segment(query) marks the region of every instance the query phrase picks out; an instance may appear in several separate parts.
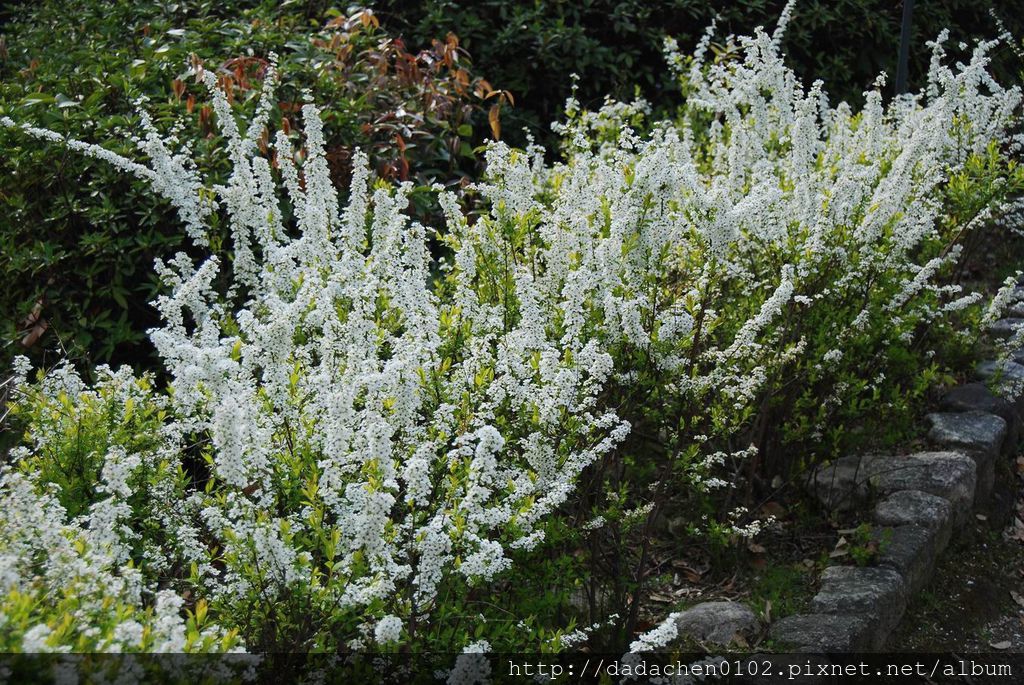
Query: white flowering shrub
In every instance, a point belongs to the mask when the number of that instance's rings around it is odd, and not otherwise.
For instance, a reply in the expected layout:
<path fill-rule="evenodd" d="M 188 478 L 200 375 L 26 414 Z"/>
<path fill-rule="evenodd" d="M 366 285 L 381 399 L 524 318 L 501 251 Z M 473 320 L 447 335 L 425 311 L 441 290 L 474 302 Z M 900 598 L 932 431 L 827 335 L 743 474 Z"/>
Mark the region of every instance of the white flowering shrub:
<path fill-rule="evenodd" d="M 817 461 L 869 440 L 900 437 L 908 415 L 949 364 L 970 350 L 978 338 L 981 294 L 963 292 L 956 271 L 1005 200 L 1024 189 L 1024 178 L 1016 161 L 1021 142 L 1009 135 L 1019 115 L 1020 90 L 1000 87 L 985 72 L 991 43 L 979 43 L 968 64 L 946 67 L 941 36 L 936 43 L 927 91 L 884 104 L 879 90 L 869 93 L 863 111 L 830 104 L 819 82 L 804 90 L 778 51 L 787 14 L 775 34 L 741 38 L 724 58 L 706 61 L 710 32 L 691 60 L 670 54 L 686 97 L 676 122 L 651 124 L 646 138 L 634 134 L 637 108 L 570 120 L 564 132 L 576 151 L 568 163 L 548 171 L 547 183 L 560 191 L 549 212 L 560 227 L 593 220 L 634 232 L 624 243 L 661 245 L 668 257 L 662 264 L 621 262 L 635 288 L 620 305 L 622 333 L 636 345 L 614 351 L 621 394 L 644 399 L 620 403 L 618 412 L 633 425 L 630 439 L 618 452 L 630 469 L 627 479 L 612 470 L 596 491 L 612 492 L 605 505 L 619 513 L 653 503 L 631 556 L 632 583 L 618 581 L 611 605 L 616 607 L 643 582 L 651 524 L 664 506 L 676 506 L 700 529 L 733 537 L 756 533 L 761 527 L 732 502 L 755 489 L 766 490 L 773 475 L 791 476 Z M 592 545 L 593 558 L 614 578 L 624 559 L 606 553 L 624 530 L 611 525 Z M 728 486 L 734 491 L 711 507 L 693 492 Z M 608 119 L 625 115 L 617 136 L 609 136 Z"/>
<path fill-rule="evenodd" d="M 544 253 L 532 249 L 531 264 L 515 264 L 529 238 L 521 221 L 496 217 L 469 228 L 448 196 L 454 257 L 434 287 L 425 229 L 403 215 L 410 186 L 369 188 L 365 159 L 359 160 L 349 203 L 341 209 L 324 160 L 318 109 L 306 105 L 305 163 L 297 169 L 291 142 L 279 133 L 275 152 L 288 203 L 278 199 L 269 161 L 256 155 L 255 136 L 241 134 L 212 79 L 210 85 L 234 171 L 227 185 L 205 194 L 193 167 L 149 126 L 140 146 L 152 160 L 148 169 L 90 146 L 75 146 L 149 179 L 178 208 L 196 245 L 206 244 L 203 226 L 218 202 L 227 211 L 234 238 L 229 287 L 218 293 L 221 261 L 213 255 L 196 264 L 183 253 L 159 269 L 170 291 L 156 303 L 167 325 L 151 334 L 172 378 L 168 422 L 162 423 L 153 454 L 170 461 L 159 468 L 181 473 L 191 452 L 199 452 L 203 482 L 145 495 L 163 502 L 134 525 L 118 525 L 131 507 L 116 499 L 146 496 L 128 480 L 149 458 L 124 448 L 85 455 L 91 466 L 74 477 L 79 488 L 99 472 L 113 496 L 100 515 L 73 521 L 104 536 L 117 562 L 191 568 L 188 585 L 209 602 L 218 616 L 231 616 L 250 648 L 361 648 L 414 640 L 429 620 L 442 588 L 472 586 L 509 568 L 508 550 L 528 550 L 544 538 L 540 522 L 566 501 L 581 470 L 618 443 L 629 428 L 597 400 L 614 360 L 584 329 L 579 292 L 570 286 L 586 264 L 547 265 Z M 163 535 L 142 540 L 141 558 L 127 549 L 155 522 Z M 23 452 L 26 464 L 38 460 L 42 438 Z M 56 403 L 81 401 L 54 394 L 44 381 L 43 395 Z M 295 235 L 285 230 L 284 216 L 295 217 Z M 57 481 L 43 473 L 37 488 Z M 260 132 L 266 118 L 249 127 Z M 554 292 L 540 292 L 540 279 Z"/>
<path fill-rule="evenodd" d="M 861 112 L 830 104 L 820 83 L 804 90 L 778 53 L 780 29 L 739 40 L 739 58 L 706 63 L 707 40 L 692 61 L 671 55 L 687 98 L 676 122 L 660 122 L 641 136 L 645 107 L 611 105 L 598 115 L 570 107 L 564 163 L 545 165 L 541 149 L 513 150 L 497 142 L 487 152 L 487 175 L 477 186 L 483 210 L 467 213 L 451 194 L 438 189 L 447 225 L 430 229 L 408 219 L 409 186 L 370 182 L 364 158 L 358 158 L 350 195 L 343 207 L 328 177 L 319 112 L 307 103 L 300 151 L 294 135 L 273 135 L 272 156 L 257 153 L 272 116 L 273 75 L 268 78 L 258 115 L 243 132 L 221 93 L 209 82 L 232 173 L 228 183 L 207 189 L 190 160 L 188 146 L 160 136 L 146 117 L 138 144 L 146 165 L 80 142 L 68 144 L 150 181 L 176 207 L 197 250 L 157 265 L 167 290 L 156 302 L 165 324 L 150 334 L 171 379 L 167 393 L 151 392 L 146 382 L 119 371 L 95 389 L 84 388 L 68 370 L 26 387 L 27 441 L 4 474 L 0 497 L 34 513 L 48 533 L 2 547 L 6 588 L 36 587 L 43 548 L 79 549 L 81 574 L 56 573 L 70 594 L 88 600 L 110 593 L 125 609 L 103 619 L 116 626 L 87 644 L 101 649 L 130 646 L 109 635 L 132 635 L 145 620 L 186 625 L 182 647 L 292 650 L 398 649 L 401 644 L 458 651 L 485 638 L 493 650 L 560 644 L 563 635 L 552 616 L 517 616 L 516 590 L 542 594 L 549 563 L 562 572 L 566 594 L 581 579 L 575 559 L 589 564 L 584 578 L 610 586 L 613 604 L 628 608 L 618 625 L 629 645 L 648 572 L 648 543 L 655 518 L 668 506 L 686 506 L 696 530 L 725 536 L 755 535 L 760 526 L 736 502 L 770 475 L 829 454 L 852 419 L 892 410 L 939 373 L 927 351 L 963 342 L 981 317 L 978 296 L 964 292 L 951 276 L 971 236 L 980 232 L 1005 196 L 1022 188 L 1007 135 L 1021 96 L 994 83 L 985 72 L 989 44 L 980 44 L 968 65 L 946 67 L 938 42 L 927 92 L 884 105 L 878 91 Z M 71 645 L 56 634 L 62 606 L 46 599 L 47 611 L 3 625 L 14 645 Z M 89 415 L 98 427 L 86 450 L 69 447 L 75 429 L 57 415 Z M 225 219 L 231 227 L 230 255 L 208 250 L 207 228 Z M 709 507 L 709 492 L 731 486 L 733 495 Z M 24 127 L 32 135 L 58 141 L 50 131 Z M 463 615 L 481 611 L 473 627 Z"/>

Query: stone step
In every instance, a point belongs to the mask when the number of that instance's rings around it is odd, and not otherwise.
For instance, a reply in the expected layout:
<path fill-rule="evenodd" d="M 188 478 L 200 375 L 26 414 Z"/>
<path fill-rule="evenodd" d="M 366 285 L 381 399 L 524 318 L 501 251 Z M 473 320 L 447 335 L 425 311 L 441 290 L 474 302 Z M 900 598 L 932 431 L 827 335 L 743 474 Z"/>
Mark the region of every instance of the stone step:
<path fill-rule="evenodd" d="M 1008 339 L 1014 335 L 1021 327 L 1024 327 L 1024 318 L 1012 317 L 997 320 L 990 325 L 988 332 L 991 337 L 999 339 Z"/>
<path fill-rule="evenodd" d="M 941 451 L 920 453 L 904 456 L 885 456 L 871 455 L 844 457 L 818 468 L 812 475 L 808 484 L 810 492 L 824 506 L 832 510 L 848 511 L 865 502 L 873 495 L 884 496 L 902 490 L 918 490 L 944 498 L 952 504 L 954 521 L 956 526 L 967 520 L 972 508 L 976 483 L 976 465 L 972 458 L 960 452 Z"/>
<path fill-rule="evenodd" d="M 859 615 L 799 614 L 785 617 L 775 622 L 770 628 L 770 637 L 781 647 L 798 652 L 857 652 L 869 649 L 872 641 L 871 637 L 874 629 L 867 617 Z"/>
<path fill-rule="evenodd" d="M 1007 423 L 1003 418 L 989 413 L 976 411 L 957 413 L 931 413 L 926 416 L 926 421 L 930 427 L 927 438 L 933 446 L 963 452 L 974 459 L 976 465 L 977 483 L 974 501 L 980 501 L 991 496 L 994 484 L 996 458 L 1002 451 L 1007 432 Z"/>
<path fill-rule="evenodd" d="M 680 637 L 687 637 L 704 644 L 727 646 L 734 644 L 744 644 L 760 631 L 760 622 L 750 607 L 743 603 L 726 601 L 702 602 L 674 615 L 677 633 Z"/>
<path fill-rule="evenodd" d="M 877 566 L 895 570 L 904 581 L 908 593 L 912 595 L 924 587 L 931 577 L 937 557 L 940 552 L 937 532 L 926 527 L 912 524 L 892 527 L 888 526 L 873 529 L 871 538 L 879 544 L 879 551 L 876 561 Z"/>
<path fill-rule="evenodd" d="M 821 578 L 821 590 L 811 600 L 810 609 L 812 614 L 824 614 L 842 616 L 860 616 L 867 620 L 873 627 L 869 640 L 868 649 L 881 649 L 890 632 L 896 628 L 906 608 L 908 597 L 907 585 L 901 575 L 891 568 L 874 567 L 833 566 L 825 569 Z"/>
<path fill-rule="evenodd" d="M 953 530 L 953 509 L 949 501 L 941 497 L 918 490 L 906 490 L 894 492 L 876 504 L 873 515 L 874 522 L 880 526 L 893 527 L 912 525 L 921 527 L 934 531 L 936 549 L 940 552 L 945 549 L 951 538 Z"/>
<path fill-rule="evenodd" d="M 1024 365 L 1010 360 L 980 362 L 976 368 L 976 374 L 978 378 L 989 383 L 995 392 L 1012 403 L 1019 413 L 1024 411 Z"/>
<path fill-rule="evenodd" d="M 1013 318 L 1024 319 L 1024 301 L 1020 301 L 1010 304 L 1004 311 L 1005 318 Z"/>
<path fill-rule="evenodd" d="M 990 499 L 998 454 L 1016 454 L 1024 421 L 1024 349 L 1013 351 L 1013 360 L 982 362 L 975 371 L 985 383 L 970 383 L 953 389 L 940 401 L 943 411 L 927 415 L 929 442 L 947 451 L 924 452 L 906 456 L 867 455 L 841 458 L 814 470 L 807 484 L 809 490 L 826 508 L 848 511 L 873 496 L 883 496 L 874 507 L 872 538 L 880 545 L 875 567 L 832 566 L 824 570 L 820 592 L 812 599 L 809 613 L 786 617 L 772 624 L 769 635 L 782 647 L 804 652 L 852 652 L 882 649 L 903 615 L 910 595 L 919 591 L 928 581 L 955 528 L 968 521 L 975 502 Z M 995 323 L 990 330 L 995 337 L 1010 338 L 1024 323 L 1024 286 L 1018 288 L 1018 301 L 1008 309 L 1011 316 Z"/>
<path fill-rule="evenodd" d="M 980 411 L 996 415 L 1002 418 L 1007 424 L 1006 446 L 1011 448 L 1017 444 L 1021 421 L 1020 414 L 1012 403 L 1006 399 L 995 394 L 982 382 L 972 382 L 955 387 L 945 394 L 940 401 L 940 408 L 945 411 L 958 412 Z"/>

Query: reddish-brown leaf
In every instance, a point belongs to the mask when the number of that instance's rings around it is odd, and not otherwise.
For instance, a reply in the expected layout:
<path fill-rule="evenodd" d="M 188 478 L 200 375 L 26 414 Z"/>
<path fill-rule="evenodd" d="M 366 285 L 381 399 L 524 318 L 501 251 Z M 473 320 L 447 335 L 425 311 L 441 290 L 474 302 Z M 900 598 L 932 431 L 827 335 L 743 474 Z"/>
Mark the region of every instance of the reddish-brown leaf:
<path fill-rule="evenodd" d="M 500 111 L 500 104 L 495 104 L 489 109 L 488 116 L 489 125 L 493 136 L 495 140 L 500 140 L 501 134 Z"/>

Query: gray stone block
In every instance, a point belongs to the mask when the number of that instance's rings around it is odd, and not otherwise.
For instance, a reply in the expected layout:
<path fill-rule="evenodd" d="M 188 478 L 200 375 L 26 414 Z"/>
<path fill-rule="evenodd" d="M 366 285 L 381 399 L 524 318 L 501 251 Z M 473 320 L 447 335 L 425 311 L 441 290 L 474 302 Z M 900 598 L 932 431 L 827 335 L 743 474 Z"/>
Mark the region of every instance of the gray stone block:
<path fill-rule="evenodd" d="M 976 485 L 976 464 L 968 455 L 955 452 L 925 452 L 902 457 L 884 457 L 874 459 L 871 463 L 871 477 L 870 484 L 881 496 L 904 490 L 918 490 L 945 498 L 952 505 L 954 526 L 960 525 L 967 520 L 972 510 Z"/>
<path fill-rule="evenodd" d="M 977 471 L 977 484 L 975 501 L 980 501 L 988 498 L 992 491 L 995 475 L 994 466 L 996 458 L 1002 450 L 1007 430 L 1005 420 L 996 415 L 977 411 L 959 413 L 936 413 L 928 414 L 926 419 L 930 425 L 928 439 L 936 446 L 965 452 L 975 460 Z"/>
<path fill-rule="evenodd" d="M 1024 410 L 1024 365 L 1010 360 L 980 362 L 976 368 L 976 375 L 982 380 L 988 382 L 997 394 L 1013 403 L 1018 412 Z"/>
<path fill-rule="evenodd" d="M 871 567 L 832 566 L 826 569 L 821 578 L 822 583 L 821 590 L 811 601 L 812 613 L 847 616 L 855 615 L 864 617 L 873 627 L 868 647 L 876 650 L 882 648 L 889 635 L 897 626 L 905 610 L 907 602 L 907 587 L 900 573 L 890 568 Z"/>
<path fill-rule="evenodd" d="M 733 643 L 738 635 L 748 638 L 758 633 L 761 627 L 757 617 L 749 607 L 741 603 L 725 601 L 716 601 L 698 604 L 678 614 L 676 624 L 679 635 L 692 638 L 701 642 L 727 646 Z"/>
<path fill-rule="evenodd" d="M 943 410 L 957 412 L 980 411 L 996 415 L 1004 419 L 1007 424 L 1007 436 L 1004 442 L 1004 448 L 1008 454 L 1017 446 L 1021 421 L 1020 414 L 1012 403 L 992 392 L 984 383 L 974 382 L 954 387 L 940 400 L 940 406 Z"/>
<path fill-rule="evenodd" d="M 887 456 L 869 455 L 844 457 L 821 466 L 812 473 L 808 483 L 809 491 L 825 506 L 833 510 L 844 511 L 853 509 L 874 494 L 883 496 L 902 490 L 918 490 L 945 498 L 953 505 L 953 515 L 956 525 L 965 521 L 973 504 L 976 485 L 976 465 L 972 458 L 963 453 L 945 451 L 941 452 L 927 452 L 906 456 Z"/>
<path fill-rule="evenodd" d="M 1011 360 L 988 360 L 977 363 L 976 372 L 977 376 L 983 380 L 988 380 L 997 377 L 1001 377 L 1013 379 L 1019 379 L 1024 378 L 1024 365 L 1015 362 Z"/>
<path fill-rule="evenodd" d="M 770 630 L 770 637 L 781 647 L 802 652 L 848 652 L 863 651 L 870 648 L 873 628 L 867 618 L 859 615 L 799 614 L 783 618 L 773 624 Z"/>
<path fill-rule="evenodd" d="M 871 464 L 876 457 L 865 455 L 861 456 L 844 457 L 825 464 L 814 470 L 808 483 L 809 492 L 829 511 L 848 511 L 854 509 L 868 498 L 870 491 Z"/>
<path fill-rule="evenodd" d="M 911 595 L 921 590 L 931 577 L 939 551 L 937 543 L 937 532 L 926 527 L 910 524 L 901 526 L 880 528 L 873 531 L 873 537 L 879 544 L 879 553 L 877 559 L 877 566 L 891 568 L 900 573 L 906 585 L 907 591 Z"/>
<path fill-rule="evenodd" d="M 1008 318 L 1024 319 L 1024 302 L 1018 301 L 1008 306 L 1004 311 L 1005 316 Z"/>
<path fill-rule="evenodd" d="M 952 506 L 949 501 L 941 497 L 917 490 L 896 491 L 876 504 L 873 520 L 880 526 L 897 527 L 910 525 L 923 527 L 934 532 L 937 552 L 941 552 L 947 546 L 951 536 L 953 527 Z"/>
<path fill-rule="evenodd" d="M 1024 325 L 1024 318 L 1008 317 L 996 321 L 992 323 L 988 330 L 989 333 L 992 337 L 1000 339 L 1007 339 L 1013 336 L 1016 331 Z"/>
<path fill-rule="evenodd" d="M 929 440 L 938 445 L 964 451 L 985 461 L 992 461 L 1001 450 L 1003 441 L 1006 435 L 1007 423 L 1004 419 L 993 414 L 979 411 L 969 411 L 960 413 L 931 413 L 926 416 L 930 429 L 928 435 Z"/>

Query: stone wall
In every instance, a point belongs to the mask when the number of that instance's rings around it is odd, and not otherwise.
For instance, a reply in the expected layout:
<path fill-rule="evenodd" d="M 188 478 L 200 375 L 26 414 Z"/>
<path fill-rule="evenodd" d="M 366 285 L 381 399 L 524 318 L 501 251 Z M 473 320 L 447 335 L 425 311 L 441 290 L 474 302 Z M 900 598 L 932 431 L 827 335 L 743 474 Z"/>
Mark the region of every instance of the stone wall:
<path fill-rule="evenodd" d="M 777 648 L 789 651 L 818 652 L 855 652 L 882 650 L 902 618 L 910 598 L 927 584 L 941 554 L 957 531 L 979 514 L 999 525 L 1012 511 L 1014 481 L 1010 464 L 1018 449 L 1024 408 L 1024 354 L 1018 354 L 1011 360 L 982 362 L 976 369 L 977 380 L 954 388 L 941 399 L 939 410 L 924 417 L 930 450 L 906 455 L 865 455 L 845 457 L 819 467 L 807 481 L 808 492 L 826 508 L 841 511 L 864 511 L 880 544 L 874 566 L 829 566 L 822 574 L 819 592 L 812 599 L 808 613 L 788 616 L 771 624 L 769 635 Z M 734 636 L 759 632 L 758 622 L 750 608 L 738 603 L 711 602 L 698 605 L 676 615 L 679 634 L 707 643 L 728 644 Z M 997 321 L 992 330 L 993 337 L 1008 337 L 1024 320 L 1024 316 Z"/>

